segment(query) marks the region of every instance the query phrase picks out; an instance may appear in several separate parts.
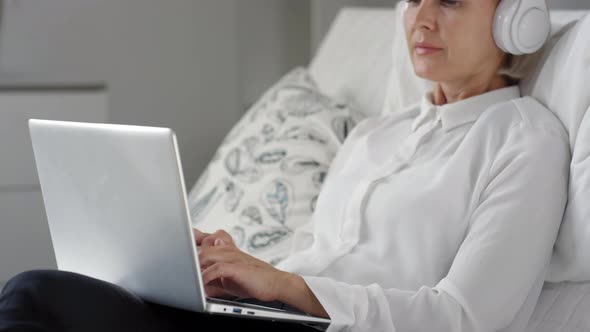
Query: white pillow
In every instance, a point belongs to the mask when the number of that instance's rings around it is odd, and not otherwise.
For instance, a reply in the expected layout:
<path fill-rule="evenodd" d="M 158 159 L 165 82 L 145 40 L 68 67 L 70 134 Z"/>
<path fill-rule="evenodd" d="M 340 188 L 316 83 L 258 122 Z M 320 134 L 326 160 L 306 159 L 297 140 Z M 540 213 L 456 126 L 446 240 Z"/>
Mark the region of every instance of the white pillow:
<path fill-rule="evenodd" d="M 588 15 L 578 21 L 565 26 L 553 36 L 540 62 L 532 75 L 521 83 L 522 94 L 531 95 L 544 104 L 558 116 L 568 131 L 572 156 L 568 203 L 555 247 L 554 254 L 547 277 L 547 281 L 583 281 L 590 280 L 590 110 L 590 89 L 590 17 Z"/>
<path fill-rule="evenodd" d="M 590 331 L 590 295 L 590 283 L 568 282 L 553 283 L 547 282 L 543 285 L 542 291 L 532 314 L 528 325 L 525 332 L 586 332 Z"/>
<path fill-rule="evenodd" d="M 296 68 L 267 91 L 264 95 L 242 118 L 229 133 L 206 170 L 190 192 L 188 198 L 193 226 L 206 232 L 213 232 L 219 229 L 227 230 L 240 248 L 258 258 L 275 265 L 290 252 L 294 230 L 305 226 L 310 222 L 317 198 L 330 164 L 342 142 L 354 125 L 349 108 L 327 97 L 320 92 L 307 70 L 303 68 Z"/>

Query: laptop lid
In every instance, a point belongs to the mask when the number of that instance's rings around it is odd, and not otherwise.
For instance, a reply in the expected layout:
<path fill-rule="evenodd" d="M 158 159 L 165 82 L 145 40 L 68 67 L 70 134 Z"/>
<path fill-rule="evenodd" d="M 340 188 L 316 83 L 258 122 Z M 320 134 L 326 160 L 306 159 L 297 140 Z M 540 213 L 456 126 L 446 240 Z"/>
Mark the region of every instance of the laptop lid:
<path fill-rule="evenodd" d="M 120 125 L 68 122 L 30 119 L 29 128 L 58 269 L 86 275 L 122 286 L 148 301 L 193 311 L 204 311 L 206 303 L 197 263 L 187 207 L 183 175 L 175 136 L 171 129 Z"/>

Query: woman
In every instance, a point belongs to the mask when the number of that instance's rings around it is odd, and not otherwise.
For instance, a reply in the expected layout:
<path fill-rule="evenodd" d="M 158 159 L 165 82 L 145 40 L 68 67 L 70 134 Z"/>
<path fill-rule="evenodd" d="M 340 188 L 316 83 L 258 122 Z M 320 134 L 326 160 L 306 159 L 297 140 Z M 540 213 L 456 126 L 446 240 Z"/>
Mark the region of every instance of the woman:
<path fill-rule="evenodd" d="M 297 232 L 295 253 L 275 268 L 238 250 L 226 232 L 207 234 L 194 230 L 208 296 L 252 297 L 265 301 L 280 301 L 305 312 L 333 320 L 328 331 L 523 331 L 537 301 L 566 202 L 569 159 L 568 137 L 557 117 L 530 98 L 522 98 L 515 82 L 502 73 L 512 58 L 495 44 L 492 28 L 499 0 L 410 0 L 403 19 L 415 74 L 434 83 L 432 92 L 415 108 L 366 120 L 355 128 L 335 158 L 316 207 L 313 233 Z M 193 327 L 211 320 L 221 329 L 306 330 L 305 326 L 210 317 L 146 303 L 117 287 L 92 279 L 62 272 L 32 271 L 12 278 L 0 298 L 0 331 L 47 331 L 69 327 L 75 331 L 117 330 L 166 331 L 186 323 Z"/>

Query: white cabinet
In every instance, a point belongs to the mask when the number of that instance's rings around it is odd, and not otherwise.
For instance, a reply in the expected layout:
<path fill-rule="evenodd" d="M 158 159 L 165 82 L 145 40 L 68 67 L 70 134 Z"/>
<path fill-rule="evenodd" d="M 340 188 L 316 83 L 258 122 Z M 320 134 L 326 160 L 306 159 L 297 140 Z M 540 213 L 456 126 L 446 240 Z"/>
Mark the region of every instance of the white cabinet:
<path fill-rule="evenodd" d="M 19 272 L 32 269 L 55 268 L 56 264 L 49 232 L 30 139 L 27 120 L 31 118 L 89 122 L 107 122 L 107 94 L 104 85 L 96 83 L 59 82 L 55 83 L 48 80 L 14 80 L 7 82 L 0 81 L 0 285 Z"/>

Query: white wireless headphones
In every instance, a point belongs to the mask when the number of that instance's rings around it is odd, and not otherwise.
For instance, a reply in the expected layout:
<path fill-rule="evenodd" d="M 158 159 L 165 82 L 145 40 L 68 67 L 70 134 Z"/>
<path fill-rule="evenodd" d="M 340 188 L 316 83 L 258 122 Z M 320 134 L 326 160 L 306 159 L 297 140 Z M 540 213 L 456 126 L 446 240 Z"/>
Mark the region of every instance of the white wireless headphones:
<path fill-rule="evenodd" d="M 540 49 L 547 40 L 551 31 L 551 24 L 549 16 L 549 11 L 545 0 L 501 0 L 496 11 L 496 14 L 493 25 L 493 33 L 495 41 L 499 48 L 508 53 L 517 55 L 533 53 Z"/>

